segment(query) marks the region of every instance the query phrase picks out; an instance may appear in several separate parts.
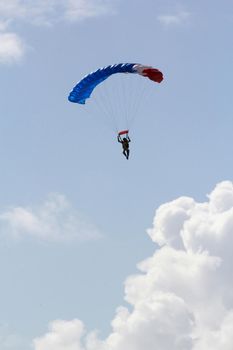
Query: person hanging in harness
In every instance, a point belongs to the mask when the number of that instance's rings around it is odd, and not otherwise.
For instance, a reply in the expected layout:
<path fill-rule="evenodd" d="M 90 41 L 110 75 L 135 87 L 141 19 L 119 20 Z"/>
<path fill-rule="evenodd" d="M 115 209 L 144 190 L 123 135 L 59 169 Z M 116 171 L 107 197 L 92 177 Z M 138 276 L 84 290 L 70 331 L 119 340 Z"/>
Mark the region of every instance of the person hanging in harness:
<path fill-rule="evenodd" d="M 126 135 L 127 136 L 122 139 L 121 137 L 122 133 L 121 131 L 118 135 L 118 142 L 122 144 L 123 152 L 123 154 L 126 158 L 127 160 L 129 157 L 130 152 L 129 147 L 129 142 L 131 142 L 131 141 L 128 135 L 128 132 L 124 132 Z"/>

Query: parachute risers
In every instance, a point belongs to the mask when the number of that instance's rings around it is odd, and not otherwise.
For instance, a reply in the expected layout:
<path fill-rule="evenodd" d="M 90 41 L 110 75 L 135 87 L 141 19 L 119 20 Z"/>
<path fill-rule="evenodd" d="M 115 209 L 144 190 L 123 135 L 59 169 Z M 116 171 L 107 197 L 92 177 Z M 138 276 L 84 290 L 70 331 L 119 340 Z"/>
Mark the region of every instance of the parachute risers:
<path fill-rule="evenodd" d="M 125 135 L 123 134 L 128 134 L 129 132 L 129 130 L 125 130 L 118 132 L 118 136 Z"/>

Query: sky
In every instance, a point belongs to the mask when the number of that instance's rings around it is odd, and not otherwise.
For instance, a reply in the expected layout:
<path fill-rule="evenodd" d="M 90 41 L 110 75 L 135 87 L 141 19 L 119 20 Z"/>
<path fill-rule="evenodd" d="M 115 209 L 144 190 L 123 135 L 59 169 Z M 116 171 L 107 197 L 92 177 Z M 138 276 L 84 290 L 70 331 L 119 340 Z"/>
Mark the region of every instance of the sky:
<path fill-rule="evenodd" d="M 233 3 L 227 0 L 220 1 L 120 0 L 0 0 L 0 116 L 1 193 L 0 200 L 0 350 L 171 350 L 232 350 L 233 303 L 232 264 L 233 201 L 232 158 L 232 60 Z M 160 69 L 165 77 L 160 85 L 135 76 L 119 76 L 103 83 L 85 106 L 69 103 L 68 96 L 74 85 L 84 76 L 100 67 L 121 62 L 141 63 Z M 111 119 L 115 114 L 120 128 L 125 128 L 124 116 L 131 105 L 134 122 L 130 127 L 130 160 L 125 160 Z"/>

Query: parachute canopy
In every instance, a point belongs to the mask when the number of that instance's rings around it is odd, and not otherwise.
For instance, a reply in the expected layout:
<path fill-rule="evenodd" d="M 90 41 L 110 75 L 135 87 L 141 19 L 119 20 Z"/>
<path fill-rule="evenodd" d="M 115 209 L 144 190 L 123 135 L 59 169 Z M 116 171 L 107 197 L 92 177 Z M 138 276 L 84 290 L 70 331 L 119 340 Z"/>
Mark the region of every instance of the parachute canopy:
<path fill-rule="evenodd" d="M 77 84 L 70 93 L 68 99 L 71 102 L 82 104 L 85 104 L 87 98 L 90 98 L 91 95 L 96 86 L 101 83 L 112 75 L 118 73 L 135 73 L 148 78 L 153 81 L 159 83 L 163 80 L 163 74 L 157 69 L 152 67 L 139 64 L 131 63 L 121 63 L 119 64 L 112 65 L 105 67 L 101 68 L 87 75 L 80 81 Z"/>

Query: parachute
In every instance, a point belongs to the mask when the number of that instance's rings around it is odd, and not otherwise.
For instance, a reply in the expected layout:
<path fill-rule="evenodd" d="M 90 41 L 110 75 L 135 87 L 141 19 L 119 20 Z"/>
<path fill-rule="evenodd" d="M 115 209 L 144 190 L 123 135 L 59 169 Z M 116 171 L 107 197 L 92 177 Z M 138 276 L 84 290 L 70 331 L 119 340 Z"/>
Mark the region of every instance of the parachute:
<path fill-rule="evenodd" d="M 137 73 L 140 75 L 147 77 L 152 81 L 160 83 L 163 79 L 163 74 L 157 69 L 148 66 L 144 66 L 139 64 L 128 63 L 124 64 L 120 63 L 120 64 L 111 65 L 103 68 L 101 68 L 96 71 L 89 74 L 82 79 L 73 89 L 70 94 L 68 98 L 70 102 L 78 103 L 81 104 L 85 104 L 87 98 L 90 98 L 92 92 L 97 85 L 101 83 L 108 78 L 113 74 L 120 73 Z"/>
<path fill-rule="evenodd" d="M 163 79 L 163 73 L 157 69 L 150 66 L 146 66 L 141 64 L 133 63 L 120 63 L 118 64 L 110 65 L 96 70 L 87 75 L 77 83 L 73 89 L 68 96 L 68 100 L 71 102 L 83 105 L 87 102 L 85 101 L 90 98 L 93 92 L 98 85 L 102 84 L 105 80 L 114 75 L 120 73 L 123 78 L 123 73 L 137 74 L 141 76 L 149 79 L 154 82 L 161 83 Z M 129 128 L 127 124 L 127 133 Z M 124 134 L 125 130 L 121 133 Z M 116 102 L 119 104 L 119 101 Z"/>

